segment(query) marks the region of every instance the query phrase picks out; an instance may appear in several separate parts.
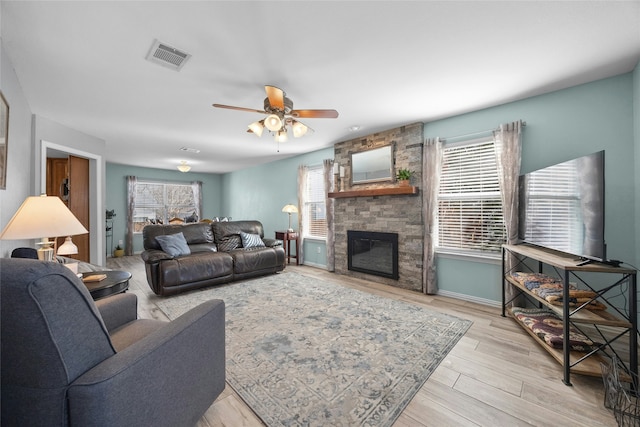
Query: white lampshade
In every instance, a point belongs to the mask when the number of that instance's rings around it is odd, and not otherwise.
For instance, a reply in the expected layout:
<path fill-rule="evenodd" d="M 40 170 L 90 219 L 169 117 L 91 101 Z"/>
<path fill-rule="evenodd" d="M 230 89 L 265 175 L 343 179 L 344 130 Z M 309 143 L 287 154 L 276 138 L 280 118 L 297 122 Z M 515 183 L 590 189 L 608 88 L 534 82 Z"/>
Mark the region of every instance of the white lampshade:
<path fill-rule="evenodd" d="M 282 129 L 283 130 L 280 130 L 275 134 L 274 138 L 276 142 L 287 142 L 288 140 L 288 138 L 286 130 Z"/>
<path fill-rule="evenodd" d="M 302 136 L 306 134 L 309 128 L 305 125 L 302 123 L 298 121 L 293 121 L 292 127 L 293 135 L 297 138 Z"/>
<path fill-rule="evenodd" d="M 296 206 L 291 204 L 287 204 L 282 208 L 282 212 L 289 213 L 298 213 L 298 210 Z"/>
<path fill-rule="evenodd" d="M 57 254 L 60 255 L 70 255 L 77 254 L 78 252 L 78 248 L 72 241 L 71 236 L 67 236 L 64 243 L 60 246 L 58 247 Z"/>
<path fill-rule="evenodd" d="M 69 236 L 88 233 L 88 231 L 72 213 L 59 197 L 42 195 L 43 196 L 31 196 L 26 199 L 11 219 L 0 235 L 0 240 L 12 240 L 33 239 L 45 237 L 50 237 Z"/>
<path fill-rule="evenodd" d="M 275 132 L 281 129 L 282 127 L 282 122 L 280 118 L 276 114 L 272 114 L 268 116 L 267 116 L 264 121 L 264 126 L 268 129 L 273 132 Z"/>
<path fill-rule="evenodd" d="M 264 120 L 262 120 L 250 124 L 248 127 L 251 132 L 255 134 L 259 137 L 262 135 L 264 127 Z"/>

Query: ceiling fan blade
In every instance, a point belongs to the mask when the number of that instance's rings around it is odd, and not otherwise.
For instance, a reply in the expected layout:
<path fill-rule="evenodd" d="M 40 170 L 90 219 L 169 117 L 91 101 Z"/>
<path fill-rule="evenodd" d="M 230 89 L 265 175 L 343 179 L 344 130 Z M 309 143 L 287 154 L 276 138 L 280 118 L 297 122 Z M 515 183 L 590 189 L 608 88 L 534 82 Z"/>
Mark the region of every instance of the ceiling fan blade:
<path fill-rule="evenodd" d="M 266 112 L 262 110 L 259 110 L 241 107 L 232 106 L 220 104 L 213 104 L 212 103 L 213 107 L 228 109 L 236 110 L 240 111 L 255 112 L 263 114 L 266 114 Z"/>
<path fill-rule="evenodd" d="M 314 109 L 312 110 L 292 110 L 290 113 L 291 116 L 299 118 L 337 118 L 339 114 L 336 110 L 330 109 Z"/>
<path fill-rule="evenodd" d="M 284 94 L 283 90 L 274 86 L 265 85 L 265 89 L 269 103 L 272 108 L 278 109 L 284 111 L 285 106 L 284 105 Z"/>

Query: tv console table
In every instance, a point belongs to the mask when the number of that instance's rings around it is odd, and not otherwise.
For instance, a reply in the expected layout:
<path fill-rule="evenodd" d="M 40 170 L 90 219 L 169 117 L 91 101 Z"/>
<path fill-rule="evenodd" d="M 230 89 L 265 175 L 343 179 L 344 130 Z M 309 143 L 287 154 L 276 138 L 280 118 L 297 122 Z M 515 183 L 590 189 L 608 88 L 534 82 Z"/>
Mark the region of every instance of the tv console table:
<path fill-rule="evenodd" d="M 637 306 L 637 271 L 633 269 L 618 267 L 596 262 L 586 264 L 572 255 L 526 244 L 502 246 L 502 317 L 506 311 L 511 312 L 507 306 L 522 295 L 529 301 L 554 313 L 562 319 L 563 327 L 563 349 L 557 349 L 549 346 L 514 316 L 511 316 L 563 366 L 564 374 L 563 382 L 567 385 L 571 385 L 570 378 L 571 373 L 595 376 L 601 376 L 601 362 L 617 352 L 611 344 L 623 337 L 628 337 L 628 361 L 623 362 L 630 377 L 637 380 L 638 371 Z M 545 268 L 554 270 L 563 283 L 563 306 L 554 305 L 534 294 L 512 277 L 511 272 L 522 271 L 543 273 Z M 597 293 L 597 299 L 610 307 L 606 310 L 589 310 L 584 305 L 577 307 L 569 307 L 569 288 L 570 278 L 576 280 L 581 286 Z M 592 341 L 601 343 L 597 349 L 587 353 L 583 353 L 569 350 L 569 334 L 570 326 L 574 326 L 586 335 L 584 326 L 591 325 L 599 336 Z M 612 297 L 622 295 L 626 285 L 627 294 L 625 300 L 626 307 L 619 308 L 608 302 Z M 517 291 L 515 297 L 507 302 L 505 290 L 507 286 L 513 286 Z M 507 258 L 513 256 L 513 266 L 508 269 Z M 527 261 L 537 261 L 537 271 L 530 265 Z M 598 283 L 597 288 L 588 283 Z M 634 381 L 634 388 L 639 385 Z M 603 286 L 604 279 L 608 284 Z"/>

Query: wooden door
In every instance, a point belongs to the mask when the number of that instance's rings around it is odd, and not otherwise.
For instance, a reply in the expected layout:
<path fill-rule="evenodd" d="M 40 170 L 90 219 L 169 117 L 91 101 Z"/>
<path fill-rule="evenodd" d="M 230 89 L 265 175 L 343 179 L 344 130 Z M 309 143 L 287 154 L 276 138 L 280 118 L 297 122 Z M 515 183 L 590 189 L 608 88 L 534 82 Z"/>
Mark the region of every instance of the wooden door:
<path fill-rule="evenodd" d="M 67 195 L 64 190 L 66 181 L 64 180 L 68 180 L 68 158 L 47 158 L 47 179 L 46 188 L 47 186 L 46 194 L 49 196 L 58 196 L 67 204 Z"/>
<path fill-rule="evenodd" d="M 90 230 L 90 214 L 89 159 L 69 155 L 69 192 L 68 205 L 70 209 L 87 230 Z M 89 233 L 86 234 L 73 236 L 73 241 L 78 247 L 78 253 L 73 258 L 90 263 L 90 256 Z"/>

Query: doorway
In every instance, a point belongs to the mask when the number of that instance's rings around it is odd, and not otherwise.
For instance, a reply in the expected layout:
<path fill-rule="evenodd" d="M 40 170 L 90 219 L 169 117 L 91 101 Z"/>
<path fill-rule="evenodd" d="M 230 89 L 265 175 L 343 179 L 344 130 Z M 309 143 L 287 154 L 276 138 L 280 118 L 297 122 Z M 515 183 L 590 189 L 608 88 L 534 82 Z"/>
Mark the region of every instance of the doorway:
<path fill-rule="evenodd" d="M 40 166 L 35 179 L 36 186 L 34 190 L 35 194 L 41 194 L 47 192 L 47 157 L 66 158 L 73 156 L 81 158 L 88 162 L 88 181 L 86 193 L 86 199 L 89 207 L 88 222 L 85 227 L 89 230 L 89 234 L 82 236 L 73 236 L 73 242 L 78 237 L 88 240 L 88 262 L 97 265 L 105 265 L 104 232 L 104 227 L 99 225 L 104 223 L 104 161 L 102 155 L 70 146 L 57 144 L 41 138 L 36 164 Z"/>
<path fill-rule="evenodd" d="M 72 155 L 64 157 L 47 157 L 46 185 L 47 195 L 59 197 L 87 230 L 90 230 L 89 183 L 89 159 Z M 73 236 L 73 242 L 78 248 L 78 254 L 69 257 L 86 262 L 90 262 L 89 234 Z M 58 246 L 62 244 L 66 236 L 58 236 Z"/>

